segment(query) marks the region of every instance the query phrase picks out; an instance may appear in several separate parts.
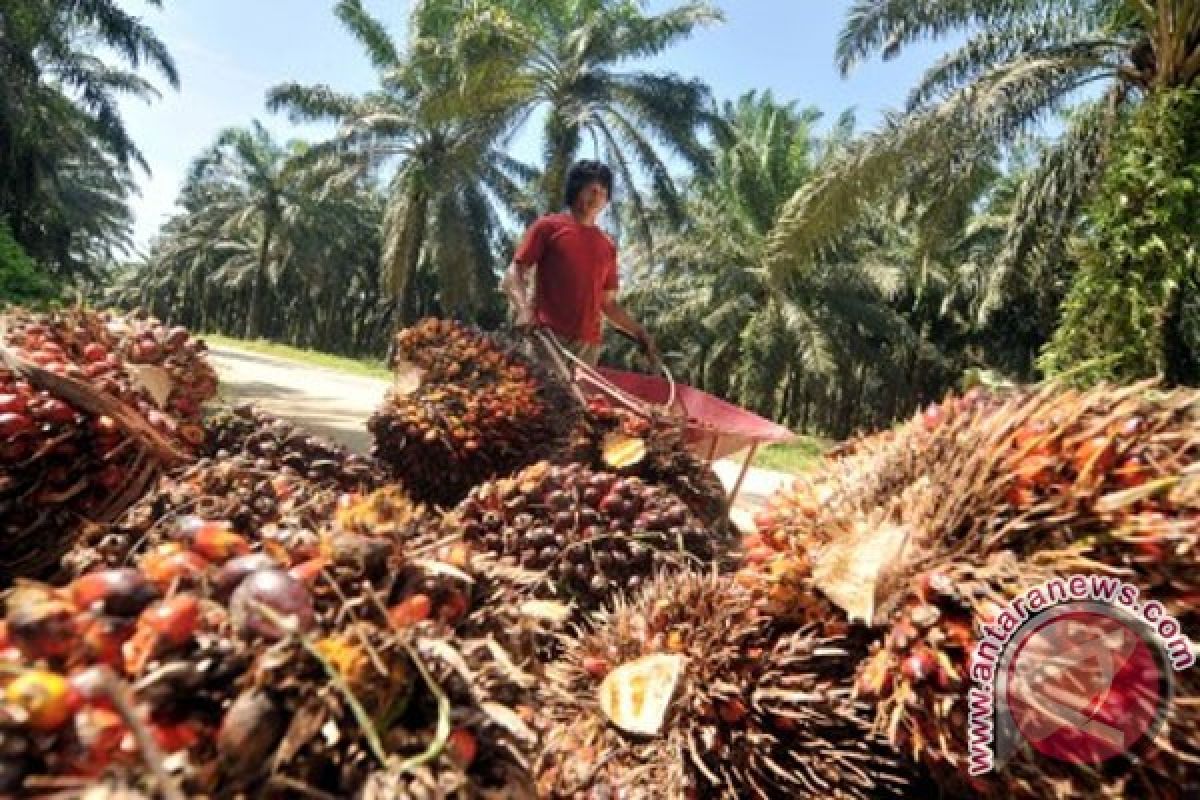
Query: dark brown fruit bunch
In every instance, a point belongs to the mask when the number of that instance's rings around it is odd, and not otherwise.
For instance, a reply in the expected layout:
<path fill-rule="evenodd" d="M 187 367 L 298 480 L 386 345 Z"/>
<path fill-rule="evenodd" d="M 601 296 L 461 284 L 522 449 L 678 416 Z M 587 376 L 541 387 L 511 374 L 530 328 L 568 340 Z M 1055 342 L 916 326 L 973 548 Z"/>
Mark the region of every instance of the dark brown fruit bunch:
<path fill-rule="evenodd" d="M 594 471 L 580 464 L 561 466 L 538 463 L 511 477 L 473 488 L 451 517 L 467 542 L 491 554 L 526 590 L 526 596 L 571 600 L 586 610 L 603 605 L 621 592 L 634 591 L 657 572 L 713 562 L 721 552 L 724 540 L 704 527 L 681 500 L 662 487 L 650 485 L 639 478 Z"/>
<path fill-rule="evenodd" d="M 344 447 L 309 433 L 252 405 L 242 404 L 230 409 L 224 409 L 212 415 L 205 421 L 206 437 L 200 451 L 201 455 L 220 460 L 236 457 L 247 461 L 260 471 L 279 471 L 286 475 L 298 476 L 321 486 L 332 486 L 342 491 L 369 491 L 385 483 L 384 467 L 373 459 L 355 454 Z"/>

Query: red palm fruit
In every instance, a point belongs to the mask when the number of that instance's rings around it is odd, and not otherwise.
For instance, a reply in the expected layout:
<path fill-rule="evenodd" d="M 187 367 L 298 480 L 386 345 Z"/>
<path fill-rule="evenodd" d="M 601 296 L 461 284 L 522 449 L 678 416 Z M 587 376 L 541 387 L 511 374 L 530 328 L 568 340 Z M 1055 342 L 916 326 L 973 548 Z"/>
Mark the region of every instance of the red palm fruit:
<path fill-rule="evenodd" d="M 91 342 L 84 347 L 82 352 L 83 360 L 90 363 L 105 362 L 108 356 L 108 351 L 103 345 L 98 342 Z"/>
<path fill-rule="evenodd" d="M 1134 454 L 1122 460 L 1110 473 L 1118 485 L 1124 488 L 1134 488 L 1142 485 L 1148 481 L 1152 474 L 1151 468 L 1140 455 Z"/>
<path fill-rule="evenodd" d="M 33 431 L 36 426 L 34 420 L 25 413 L 13 412 L 0 413 L 0 438 L 10 438 Z"/>
<path fill-rule="evenodd" d="M 78 631 L 76 609 L 67 603 L 48 596 L 36 598 L 30 595 L 18 602 L 11 601 L 6 621 L 7 639 L 29 660 L 60 657 L 66 655 L 75 645 Z"/>
<path fill-rule="evenodd" d="M 90 665 L 76 670 L 68 676 L 72 689 L 79 698 L 81 703 L 86 706 L 100 708 L 112 708 L 112 698 L 108 695 L 104 673 L 108 670 L 104 666 Z"/>
<path fill-rule="evenodd" d="M 102 664 L 119 669 L 123 666 L 122 649 L 135 633 L 134 621 L 124 618 L 93 614 L 84 614 L 80 626 L 80 638 L 89 663 Z"/>
<path fill-rule="evenodd" d="M 101 570 L 86 574 L 76 579 L 70 586 L 71 599 L 78 608 L 96 610 L 101 613 L 132 617 L 137 615 L 158 596 L 158 591 L 139 571 L 131 568 Z"/>
<path fill-rule="evenodd" d="M 246 538 L 232 531 L 222 522 L 208 522 L 194 529 L 191 540 L 191 549 L 213 562 L 224 562 L 234 557 L 249 554 L 251 550 L 250 544 Z"/>
<path fill-rule="evenodd" d="M 166 590 L 174 581 L 189 586 L 204 575 L 212 565 L 207 559 L 195 552 L 185 549 L 178 543 L 166 543 L 144 555 L 139 565 L 143 574 L 161 590 Z"/>
<path fill-rule="evenodd" d="M 20 413 L 26 411 L 28 405 L 26 396 L 22 394 L 5 392 L 0 394 L 0 413 Z"/>
<path fill-rule="evenodd" d="M 906 680 L 913 684 L 919 684 L 929 679 L 938 669 L 937 659 L 933 652 L 926 647 L 920 646 L 902 662 L 901 671 Z"/>
<path fill-rule="evenodd" d="M 740 698 L 732 698 L 734 699 L 716 702 L 716 711 L 721 720 L 727 724 L 732 725 L 736 725 L 746 718 L 748 711 L 745 702 Z"/>
<path fill-rule="evenodd" d="M 1087 439 L 1079 445 L 1072 457 L 1072 467 L 1076 475 L 1082 475 L 1086 473 L 1093 475 L 1104 475 L 1112 466 L 1116 459 L 1117 453 L 1115 444 L 1112 437 L 1101 435 Z"/>
<path fill-rule="evenodd" d="M 179 594 L 166 599 L 146 609 L 139 619 L 139 626 L 145 626 L 152 630 L 167 643 L 173 646 L 181 646 L 192 640 L 200 621 L 200 603 L 196 596 L 189 594 Z"/>
<path fill-rule="evenodd" d="M 316 557 L 304 561 L 292 567 L 287 571 L 289 575 L 305 584 L 310 586 L 314 584 L 326 568 L 332 565 L 332 561 L 325 557 Z"/>
<path fill-rule="evenodd" d="M 469 604 L 465 595 L 457 591 L 450 591 L 438 606 L 437 615 L 439 620 L 448 625 L 452 625 L 458 622 L 469 610 Z"/>
<path fill-rule="evenodd" d="M 461 768 L 466 769 L 474 762 L 478 752 L 478 742 L 475 736 L 468 728 L 458 727 L 451 731 L 446 742 L 446 750 Z"/>
<path fill-rule="evenodd" d="M 173 722 L 169 721 L 152 719 L 146 726 L 159 748 L 166 754 L 174 753 L 190 749 L 202 740 L 203 734 L 195 722 L 187 720 Z"/>
<path fill-rule="evenodd" d="M 406 598 L 390 609 L 388 615 L 391 625 L 396 628 L 404 628 L 425 620 L 429 618 L 433 607 L 432 600 L 427 594 L 417 593 Z"/>

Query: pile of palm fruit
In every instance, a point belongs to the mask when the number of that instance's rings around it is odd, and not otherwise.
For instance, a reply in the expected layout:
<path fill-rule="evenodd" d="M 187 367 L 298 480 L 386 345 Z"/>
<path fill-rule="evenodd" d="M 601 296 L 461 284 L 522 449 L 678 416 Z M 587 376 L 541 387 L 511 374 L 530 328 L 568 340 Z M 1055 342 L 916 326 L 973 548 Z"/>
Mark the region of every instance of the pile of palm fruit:
<path fill-rule="evenodd" d="M 370 422 L 378 460 L 356 456 L 251 407 L 210 413 L 192 447 L 197 459 L 170 469 L 118 519 L 89 527 L 44 583 L 22 581 L 4 597 L 0 634 L 0 794 L 66 796 L 103 784 L 128 797 L 579 798 L 788 798 L 1136 796 L 1182 798 L 1200 750 L 1200 687 L 1191 673 L 1176 675 L 1176 700 L 1153 747 L 1090 769 L 1020 752 L 1000 773 L 967 777 L 967 689 L 979 625 L 1015 594 L 1059 574 L 1102 572 L 1126 577 L 1197 636 L 1200 395 L 1145 386 L 1083 393 L 1045 387 L 952 396 L 892 430 L 848 443 L 770 502 L 752 535 L 732 537 L 716 476 L 689 451 L 679 423 L 592 397 L 584 403 L 506 340 L 450 321 L 427 320 L 397 335 L 396 387 Z M 179 445 L 185 417 L 161 433 Z"/>
<path fill-rule="evenodd" d="M 397 334 L 395 362 L 396 380 L 382 407 L 369 419 L 368 427 L 375 439 L 375 455 L 390 466 L 412 495 L 422 501 L 448 506 L 458 503 L 470 488 L 489 478 L 506 475 L 557 450 L 571 427 L 576 408 L 569 391 L 511 343 L 454 321 L 428 319 Z"/>
<path fill-rule="evenodd" d="M 181 518 L 226 521 L 234 534 L 259 537 L 271 545 L 291 552 L 313 546 L 319 524 L 333 513 L 338 502 L 376 488 L 384 483 L 383 467 L 344 448 L 296 429 L 293 425 L 250 405 L 217 411 L 206 420 L 206 436 L 197 462 L 166 475 L 110 526 L 92 526 L 81 535 L 78 545 L 64 556 L 64 573 L 72 576 L 101 565 L 117 566 L 126 562 L 134 552 L 149 552 L 155 548 L 174 565 L 191 557 L 172 552 L 171 531 Z"/>
<path fill-rule="evenodd" d="M 164 467 L 185 460 L 203 438 L 200 405 L 216 393 L 216 376 L 204 357 L 204 345 L 182 328 L 168 328 L 153 318 L 80 309 L 34 314 L 17 309 L 0 316 L 0 586 L 17 576 L 39 574 L 51 568 L 86 520 L 110 518 L 132 502 Z"/>
<path fill-rule="evenodd" d="M 1131 743 L 1131 752 L 1096 766 L 1073 765 L 1021 751 L 1003 770 L 968 779 L 967 702 L 973 654 L 981 630 L 1011 598 L 1052 578 L 1083 574 L 1115 575 L 1136 585 L 1142 596 L 1160 601 L 1193 642 L 1200 634 L 1196 606 L 1200 495 L 1195 488 L 1200 454 L 1200 393 L 1141 385 L 1119 389 L 1106 387 L 1084 392 L 1049 387 L 947 400 L 879 441 L 864 441 L 781 495 L 761 520 L 765 528 L 747 538 L 742 583 L 760 590 L 773 614 L 823 625 L 833 614 L 869 634 L 855 678 L 857 696 L 874 707 L 875 729 L 932 773 L 950 795 L 1010 797 L 1114 796 L 1183 797 L 1200 750 L 1200 686 L 1192 670 L 1175 675 L 1175 698 L 1154 741 Z"/>
<path fill-rule="evenodd" d="M 132 558 L 130 566 L 89 571 L 60 587 L 24 582 L 7 596 L 0 661 L 6 676 L 0 715 L 0 792 L 89 784 L 103 775 L 131 789 L 171 796 L 227 796 L 236 793 L 283 798 L 316 792 L 334 796 L 440 797 L 487 788 L 518 797 L 532 756 L 531 709 L 506 704 L 523 696 L 486 643 L 457 638 L 456 627 L 471 609 L 473 580 L 468 552 L 435 545 L 423 532 L 433 529 L 432 517 L 393 488 L 345 502 L 325 520 L 308 548 L 284 548 L 263 537 L 235 533 L 229 521 L 179 517 L 169 542 Z"/>

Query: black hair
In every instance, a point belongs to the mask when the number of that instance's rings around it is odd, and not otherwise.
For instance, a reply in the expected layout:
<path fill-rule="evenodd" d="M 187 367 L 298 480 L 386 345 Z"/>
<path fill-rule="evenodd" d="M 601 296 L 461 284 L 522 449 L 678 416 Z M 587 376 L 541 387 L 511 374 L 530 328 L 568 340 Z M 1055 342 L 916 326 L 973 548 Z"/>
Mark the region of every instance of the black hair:
<path fill-rule="evenodd" d="M 590 160 L 582 160 L 575 163 L 568 172 L 565 189 L 565 203 L 567 207 L 571 207 L 581 190 L 590 183 L 597 182 L 602 183 L 611 199 L 613 184 L 613 175 L 611 169 L 606 165 L 598 161 Z"/>

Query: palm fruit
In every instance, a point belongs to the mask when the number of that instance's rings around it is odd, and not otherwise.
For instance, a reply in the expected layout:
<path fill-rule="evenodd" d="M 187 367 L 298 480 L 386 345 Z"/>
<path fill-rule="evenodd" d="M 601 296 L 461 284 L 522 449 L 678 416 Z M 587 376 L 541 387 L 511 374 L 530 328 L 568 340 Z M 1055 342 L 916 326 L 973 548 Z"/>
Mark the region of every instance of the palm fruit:
<path fill-rule="evenodd" d="M 155 318 L 136 313 L 126 314 L 78 308 L 35 314 L 20 310 L 6 312 L 5 342 L 20 356 L 56 374 L 89 382 L 96 388 L 135 409 L 164 434 L 180 438 L 192 446 L 198 444 L 201 406 L 216 395 L 217 374 L 206 359 L 207 346 L 182 327 L 168 328 Z"/>
<path fill-rule="evenodd" d="M 200 405 L 215 394 L 216 376 L 204 357 L 204 348 L 183 329 L 167 331 L 156 321 L 85 310 L 35 314 L 18 309 L 6 313 L 0 364 L 0 586 L 19 576 L 42 576 L 52 569 L 87 520 L 107 521 L 131 504 L 160 469 L 186 459 L 203 434 L 199 424 Z"/>
<path fill-rule="evenodd" d="M 782 610 L 803 617 L 814 591 L 874 629 L 879 649 L 863 663 L 858 687 L 876 702 L 879 728 L 934 770 L 950 791 L 966 791 L 958 777 L 967 758 L 963 722 L 968 686 L 955 679 L 965 673 L 969 626 L 1020 590 L 1031 588 L 1053 575 L 1117 573 L 1178 616 L 1184 635 L 1197 637 L 1196 539 L 1200 532 L 1193 480 L 1200 444 L 1197 434 L 1200 393 L 1186 390 L 1163 392 L 1145 384 L 1119 389 L 1104 387 L 1084 392 L 1047 386 L 967 409 L 967 413 L 939 415 L 934 425 L 919 417 L 913 445 L 898 445 L 906 436 L 898 435 L 866 462 L 865 475 L 846 470 L 848 464 L 872 451 L 868 446 L 819 472 L 814 484 L 834 487 L 813 510 L 795 516 L 785 537 L 768 540 L 783 551 L 759 559 L 756 569 L 791 607 Z M 1162 745 L 1138 765 L 1116 759 L 1097 771 L 1030 762 L 968 787 L 971 792 L 1007 796 L 1053 796 L 1060 788 L 1105 795 L 1138 789 L 1147 796 L 1176 796 L 1185 770 L 1200 751 L 1194 681 L 1182 680 Z M 960 584 L 958 594 L 935 604 L 921 594 L 933 575 Z"/>
<path fill-rule="evenodd" d="M 220 529 L 240 537 L 247 548 L 251 541 L 297 552 L 316 547 L 318 525 L 334 511 L 340 496 L 334 487 L 322 487 L 296 475 L 259 470 L 251 458 L 240 456 L 221 461 L 204 459 L 178 472 L 160 478 L 157 484 L 111 525 L 95 526 L 85 531 L 74 548 L 63 556 L 63 574 L 77 575 L 102 565 L 115 566 L 135 557 L 161 560 L 170 557 L 202 528 L 204 536 L 221 538 Z M 202 553 L 209 561 L 213 553 Z M 215 541 L 208 547 L 219 547 Z"/>
<path fill-rule="evenodd" d="M 379 409 L 367 424 L 375 439 L 374 453 L 393 468 L 409 492 L 418 500 L 448 507 L 459 501 L 472 486 L 492 477 L 508 474 L 556 450 L 572 424 L 577 403 L 560 381 L 501 338 L 452 321 L 428 319 L 397 334 L 396 383 Z"/>
<path fill-rule="evenodd" d="M 723 485 L 714 470 L 688 447 L 682 422 L 658 413 L 644 416 L 614 405 L 603 396 L 590 398 L 585 411 L 572 433 L 570 444 L 559 461 L 585 463 L 595 469 L 611 471 L 627 476 L 636 476 L 649 483 L 664 486 L 685 501 L 691 511 L 708 526 L 727 525 L 726 496 Z"/>
<path fill-rule="evenodd" d="M 426 513 L 393 488 L 327 508 L 306 548 L 285 548 L 251 531 L 244 535 L 217 521 L 175 517 L 159 522 L 169 539 L 146 552 L 134 547 L 129 566 L 87 572 L 63 587 L 24 583 L 7 597 L 7 612 L 0 624 L 0 781 L 22 797 L 38 785 L 60 785 L 78 775 L 87 783 L 104 774 L 147 792 L 158 788 L 126 719 L 109 693 L 118 686 L 189 795 L 287 797 L 310 790 L 340 797 L 360 796 L 370 786 L 435 780 L 438 787 L 451 782 L 465 796 L 530 796 L 528 767 L 536 743 L 529 694 L 535 684 L 493 640 L 460 638 L 455 631 L 470 609 L 474 579 L 469 552 L 461 542 L 445 544 L 422 528 Z M 176 556 L 186 556 L 192 572 L 177 569 Z M 425 613 L 403 617 L 400 611 L 424 607 Z M 96 677 L 100 665 L 112 679 Z"/>
<path fill-rule="evenodd" d="M 524 598 L 567 599 L 585 610 L 603 605 L 618 592 L 636 590 L 656 572 L 682 568 L 690 563 L 709 564 L 721 553 L 724 543 L 719 535 L 706 529 L 680 499 L 661 487 L 648 484 L 641 479 L 594 471 L 581 464 L 558 466 L 543 462 L 530 466 L 513 477 L 486 483 L 472 490 L 454 512 L 448 524 L 459 531 L 466 542 L 492 555 L 498 563 L 494 574 L 512 578 Z"/>
<path fill-rule="evenodd" d="M 894 751 L 870 733 L 866 709 L 851 698 L 852 663 L 837 639 L 824 639 L 808 629 L 780 634 L 757 609 L 754 597 L 727 578 L 685 573 L 657 579 L 635 598 L 597 616 L 593 626 L 568 645 L 563 659 L 549 667 L 541 705 L 546 717 L 544 752 L 536 767 L 540 795 L 553 798 L 620 796 L 632 798 L 738 797 L 772 798 L 825 797 L 855 798 L 901 796 L 910 782 Z"/>
<path fill-rule="evenodd" d="M 252 462 L 255 469 L 299 476 L 319 485 L 331 485 L 345 492 L 369 491 L 383 484 L 386 476 L 383 465 L 370 458 L 353 453 L 343 446 L 313 435 L 250 404 L 239 405 L 213 413 L 205 422 L 206 439 L 200 449 L 200 455 L 220 460 L 238 457 Z"/>

